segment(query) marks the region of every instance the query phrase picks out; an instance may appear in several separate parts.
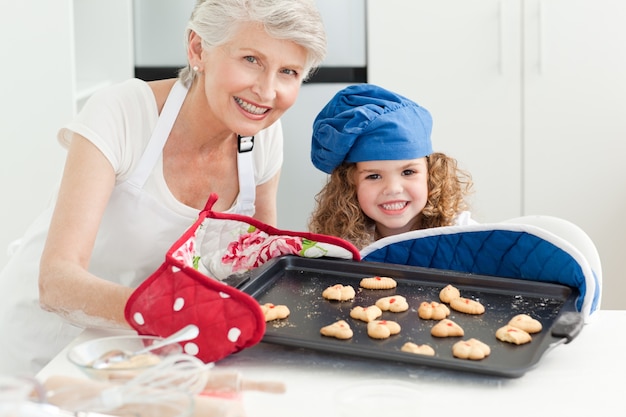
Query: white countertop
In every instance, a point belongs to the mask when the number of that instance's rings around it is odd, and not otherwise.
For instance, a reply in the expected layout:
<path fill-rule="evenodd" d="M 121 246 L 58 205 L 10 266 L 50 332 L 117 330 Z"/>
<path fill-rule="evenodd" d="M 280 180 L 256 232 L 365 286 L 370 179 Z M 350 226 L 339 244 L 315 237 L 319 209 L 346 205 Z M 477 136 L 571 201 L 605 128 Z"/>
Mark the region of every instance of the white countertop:
<path fill-rule="evenodd" d="M 626 311 L 601 310 L 595 313 L 591 323 L 587 324 L 570 344 L 561 344 L 546 353 L 535 368 L 518 378 L 505 378 L 359 358 L 338 356 L 301 349 L 262 343 L 230 356 L 215 365 L 219 368 L 240 371 L 246 379 L 280 381 L 286 384 L 288 391 L 284 394 L 245 392 L 243 400 L 249 417 L 315 416 L 340 417 L 335 400 L 336 392 L 365 380 L 394 380 L 408 382 L 419 389 L 417 409 L 406 416 L 430 416 L 455 414 L 485 417 L 496 416 L 576 416 L 626 415 L 625 399 L 626 387 Z M 68 362 L 64 350 L 37 375 L 42 380 L 53 375 L 86 377 Z M 116 332 L 100 330 L 86 330 L 74 343 L 91 338 L 110 335 Z M 380 416 L 390 407 L 381 405 L 379 411 L 370 415 Z M 368 417 L 369 413 L 353 413 L 358 417 Z"/>

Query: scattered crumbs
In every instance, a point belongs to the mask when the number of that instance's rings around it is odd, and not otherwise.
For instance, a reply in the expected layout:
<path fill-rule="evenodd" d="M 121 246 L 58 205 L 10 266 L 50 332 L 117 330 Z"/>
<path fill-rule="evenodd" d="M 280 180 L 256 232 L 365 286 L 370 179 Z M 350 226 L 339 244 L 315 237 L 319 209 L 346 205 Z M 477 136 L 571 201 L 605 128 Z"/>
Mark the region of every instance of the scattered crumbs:
<path fill-rule="evenodd" d="M 271 321 L 272 327 L 277 328 L 292 327 L 296 327 L 296 325 L 290 322 L 288 321 L 290 320 L 283 320 L 279 321 Z"/>
<path fill-rule="evenodd" d="M 321 315 L 321 312 L 317 311 L 313 311 L 315 312 L 309 312 L 304 316 L 308 319 L 312 319 L 313 318 Z"/>
<path fill-rule="evenodd" d="M 316 294 L 318 291 L 317 289 L 313 288 L 304 288 L 301 292 L 302 295 Z"/>

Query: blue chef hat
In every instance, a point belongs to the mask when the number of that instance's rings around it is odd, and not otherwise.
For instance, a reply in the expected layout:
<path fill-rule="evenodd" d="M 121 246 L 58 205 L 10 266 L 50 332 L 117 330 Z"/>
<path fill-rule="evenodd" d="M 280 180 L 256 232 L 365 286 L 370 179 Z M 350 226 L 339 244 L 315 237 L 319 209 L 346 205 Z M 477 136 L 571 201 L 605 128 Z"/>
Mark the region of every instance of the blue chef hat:
<path fill-rule="evenodd" d="M 432 119 L 428 111 L 409 99 L 372 84 L 359 84 L 350 86 L 338 92 L 319 113 L 314 122 L 312 139 L 311 160 L 318 169 L 329 174 L 343 162 L 357 162 L 377 160 L 398 160 L 415 159 L 432 154 L 432 146 L 430 138 L 432 127 Z"/>

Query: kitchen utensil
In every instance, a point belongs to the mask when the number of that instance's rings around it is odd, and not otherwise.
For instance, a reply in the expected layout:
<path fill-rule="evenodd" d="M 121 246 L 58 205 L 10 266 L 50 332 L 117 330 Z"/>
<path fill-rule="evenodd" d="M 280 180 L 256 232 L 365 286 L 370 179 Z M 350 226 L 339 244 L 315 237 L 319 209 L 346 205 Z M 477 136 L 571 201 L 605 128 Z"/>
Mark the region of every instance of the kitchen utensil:
<path fill-rule="evenodd" d="M 47 399 L 48 403 L 66 411 L 77 417 L 84 417 L 98 416 L 102 413 L 112 416 L 123 417 L 188 417 L 194 412 L 194 398 L 192 394 L 174 388 L 168 389 L 161 389 L 123 384 L 113 384 L 102 381 L 84 381 L 69 377 L 55 376 L 49 378 L 45 383 L 47 390 Z"/>
<path fill-rule="evenodd" d="M 283 383 L 275 381 L 257 381 L 245 379 L 237 372 L 212 370 L 213 363 L 206 364 L 196 357 L 188 355 L 173 355 L 164 359 L 161 363 L 129 381 L 128 386 L 142 386 L 154 389 L 168 389 L 173 387 L 193 394 L 221 392 L 237 393 L 248 390 L 272 393 L 285 393 L 285 387 Z"/>
<path fill-rule="evenodd" d="M 95 369 L 103 369 L 108 368 L 117 363 L 128 361 L 134 357 L 154 351 L 166 346 L 176 343 L 191 340 L 198 336 L 199 330 L 196 325 L 191 324 L 183 328 L 175 333 L 164 339 L 149 345 L 141 349 L 131 352 L 119 349 L 113 350 L 106 352 L 100 357 L 93 361 L 92 366 Z"/>
<path fill-rule="evenodd" d="M 128 335 L 111 336 L 98 338 L 85 341 L 70 347 L 67 353 L 68 360 L 93 380 L 123 382 L 127 381 L 157 365 L 161 361 L 172 355 L 177 355 L 183 352 L 183 347 L 181 343 L 170 344 L 151 351 L 149 355 L 138 356 L 134 361 L 118 362 L 107 368 L 97 369 L 93 367 L 94 361 L 106 353 L 117 349 L 129 352 L 133 352 L 144 348 L 149 345 L 159 342 L 164 339 L 157 336 L 138 335 L 130 332 Z"/>
<path fill-rule="evenodd" d="M 182 355 L 173 355 L 163 359 L 160 363 L 129 381 L 126 386 L 140 394 L 143 391 L 147 391 L 175 389 L 180 390 L 194 394 L 198 394 L 203 391 L 210 377 L 209 370 L 213 367 L 213 363 L 204 363 L 195 356 L 180 354 Z"/>

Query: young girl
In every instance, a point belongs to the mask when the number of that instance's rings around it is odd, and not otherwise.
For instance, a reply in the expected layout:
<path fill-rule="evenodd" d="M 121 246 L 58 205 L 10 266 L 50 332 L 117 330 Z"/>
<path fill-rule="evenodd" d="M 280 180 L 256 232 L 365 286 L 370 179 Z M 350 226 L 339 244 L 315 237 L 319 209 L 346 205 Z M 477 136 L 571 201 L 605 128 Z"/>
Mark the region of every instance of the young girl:
<path fill-rule="evenodd" d="M 472 186 L 471 175 L 458 168 L 456 160 L 442 153 L 433 153 L 431 142 L 432 119 L 428 111 L 411 100 L 372 84 L 361 84 L 348 87 L 338 92 L 317 116 L 313 128 L 311 159 L 316 168 L 331 175 L 326 184 L 316 197 L 316 206 L 309 222 L 309 231 L 342 237 L 360 249 L 381 238 L 413 230 L 444 226 L 474 223 L 469 214 L 465 198 Z"/>

